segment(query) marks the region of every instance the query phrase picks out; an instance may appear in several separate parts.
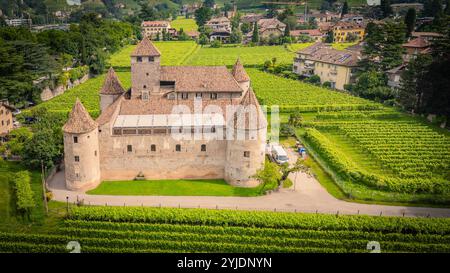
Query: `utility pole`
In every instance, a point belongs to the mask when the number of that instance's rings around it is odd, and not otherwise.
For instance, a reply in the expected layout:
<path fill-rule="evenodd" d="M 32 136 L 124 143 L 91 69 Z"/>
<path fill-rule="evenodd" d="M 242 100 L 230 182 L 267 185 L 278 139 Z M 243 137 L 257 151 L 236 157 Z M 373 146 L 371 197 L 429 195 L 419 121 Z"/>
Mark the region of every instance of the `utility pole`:
<path fill-rule="evenodd" d="M 43 160 L 41 160 L 41 172 L 42 182 L 43 198 L 44 206 L 46 214 L 47 216 L 48 214 L 48 208 L 46 192 L 45 178 L 44 167 Z"/>

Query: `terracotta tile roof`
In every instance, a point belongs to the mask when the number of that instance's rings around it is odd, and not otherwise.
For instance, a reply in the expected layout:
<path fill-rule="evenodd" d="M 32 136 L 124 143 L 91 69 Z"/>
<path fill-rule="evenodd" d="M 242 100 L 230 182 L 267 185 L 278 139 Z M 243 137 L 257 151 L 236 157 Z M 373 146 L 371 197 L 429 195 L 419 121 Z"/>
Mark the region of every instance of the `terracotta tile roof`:
<path fill-rule="evenodd" d="M 187 31 L 186 34 L 190 37 L 198 37 L 200 36 L 200 32 L 199 32 L 196 30 L 190 30 L 192 31 Z"/>
<path fill-rule="evenodd" d="M 108 72 L 105 78 L 104 83 L 101 90 L 100 89 L 100 94 L 111 95 L 116 95 L 124 93 L 125 91 L 121 84 L 121 83 L 115 72 L 113 68 L 111 67 L 108 71 Z"/>
<path fill-rule="evenodd" d="M 239 59 L 239 57 L 233 67 L 232 72 L 233 77 L 234 77 L 237 82 L 243 82 L 250 81 L 250 77 L 249 77 Z"/>
<path fill-rule="evenodd" d="M 133 98 L 128 100 L 123 100 L 120 105 L 120 115 L 146 115 L 165 114 L 169 114 L 174 113 L 173 111 L 175 106 L 187 107 L 193 114 L 195 109 L 195 103 L 193 99 L 185 100 L 170 100 L 165 96 L 155 95 L 151 95 L 148 101 L 145 101 L 138 98 Z M 220 108 L 226 119 L 227 111 L 227 107 L 230 106 L 239 104 L 240 100 L 238 97 L 234 99 L 201 100 L 201 108 L 203 112 L 206 106 L 216 106 Z"/>
<path fill-rule="evenodd" d="M 206 25 L 218 24 L 225 23 L 230 23 L 230 21 L 227 17 L 221 16 L 223 17 L 219 17 L 213 18 L 207 22 L 206 21 Z"/>
<path fill-rule="evenodd" d="M 309 29 L 305 30 L 294 30 L 290 31 L 290 35 L 293 36 L 307 35 L 310 36 L 323 36 L 323 34 L 317 29 Z"/>
<path fill-rule="evenodd" d="M 362 29 L 364 28 L 360 25 L 356 23 L 352 22 L 348 22 L 338 21 L 333 27 L 333 29 L 338 29 L 351 30 L 358 29 Z"/>
<path fill-rule="evenodd" d="M 225 66 L 207 66 L 203 67 L 197 66 L 163 66 L 161 69 L 161 81 L 175 81 L 175 91 L 178 92 L 242 92 L 242 90 L 232 75 Z"/>
<path fill-rule="evenodd" d="M 251 88 L 244 94 L 239 104 L 240 107 L 238 108 L 233 116 L 234 118 L 234 128 L 239 129 L 259 129 L 267 127 L 267 121 L 261 108 L 256 96 Z"/>
<path fill-rule="evenodd" d="M 404 47 L 421 48 L 425 48 L 430 46 L 430 42 L 429 42 L 421 36 L 420 37 L 413 39 L 408 42 L 403 44 L 402 46 Z"/>
<path fill-rule="evenodd" d="M 170 26 L 170 22 L 168 21 L 143 21 L 141 24 L 142 27 L 168 27 Z"/>
<path fill-rule="evenodd" d="M 131 55 L 132 57 L 135 56 L 161 56 L 161 54 L 159 51 L 147 37 L 144 37 L 142 41 L 137 45 L 135 49 Z"/>
<path fill-rule="evenodd" d="M 308 55 L 307 59 L 309 60 L 326 63 L 344 66 L 356 66 L 361 57 L 360 52 L 355 51 L 343 50 L 337 50 L 325 45 L 321 43 L 317 43 L 307 48 L 299 51 L 297 53 Z"/>
<path fill-rule="evenodd" d="M 89 132 L 98 127 L 98 124 L 91 117 L 83 105 L 78 98 L 77 99 L 73 107 L 71 112 L 70 112 L 68 121 L 63 125 L 63 131 L 67 133 L 85 133 Z"/>
<path fill-rule="evenodd" d="M 124 100 L 124 96 L 120 96 L 120 97 L 116 99 L 116 101 L 110 105 L 105 109 L 104 109 L 100 115 L 96 120 L 96 121 L 99 125 L 103 125 L 109 122 L 116 111 L 121 105 Z"/>
<path fill-rule="evenodd" d="M 260 19 L 258 22 L 258 26 L 260 29 L 273 28 L 278 28 L 278 27 L 282 28 L 286 27 L 286 24 L 282 23 L 282 22 L 275 18 L 272 18 L 268 19 Z"/>
<path fill-rule="evenodd" d="M 439 33 L 433 32 L 414 32 L 414 30 L 411 34 L 412 37 L 442 37 L 443 35 Z"/>

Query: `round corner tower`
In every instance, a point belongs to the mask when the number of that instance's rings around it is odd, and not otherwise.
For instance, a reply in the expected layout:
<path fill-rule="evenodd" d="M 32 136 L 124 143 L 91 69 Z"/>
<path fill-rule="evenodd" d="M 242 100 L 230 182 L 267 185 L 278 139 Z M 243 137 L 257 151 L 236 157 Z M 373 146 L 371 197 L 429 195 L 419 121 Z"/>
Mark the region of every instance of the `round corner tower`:
<path fill-rule="evenodd" d="M 246 72 L 245 69 L 240 61 L 240 59 L 238 58 L 232 69 L 232 74 L 235 79 L 236 80 L 243 91 L 244 92 L 246 92 L 250 87 L 250 78 Z"/>
<path fill-rule="evenodd" d="M 64 151 L 65 173 L 66 187 L 71 190 L 86 190 L 94 188 L 101 182 L 100 179 L 99 142 L 98 135 L 98 125 L 90 116 L 80 101 L 77 99 L 66 123 L 63 127 L 64 143 Z"/>
<path fill-rule="evenodd" d="M 101 112 L 114 102 L 117 98 L 125 93 L 125 91 L 122 85 L 113 68 L 111 67 L 110 67 L 104 81 L 104 83 L 101 90 L 100 91 L 100 108 Z"/>
<path fill-rule="evenodd" d="M 243 187 L 252 187 L 257 186 L 260 182 L 253 176 L 264 166 L 265 158 L 265 151 L 267 128 L 267 122 L 254 93 L 252 89 L 248 89 L 242 99 L 234 116 L 230 121 L 232 123 L 227 130 L 232 130 L 232 133 L 228 132 L 227 135 L 228 139 L 226 153 L 225 180 L 231 185 Z"/>

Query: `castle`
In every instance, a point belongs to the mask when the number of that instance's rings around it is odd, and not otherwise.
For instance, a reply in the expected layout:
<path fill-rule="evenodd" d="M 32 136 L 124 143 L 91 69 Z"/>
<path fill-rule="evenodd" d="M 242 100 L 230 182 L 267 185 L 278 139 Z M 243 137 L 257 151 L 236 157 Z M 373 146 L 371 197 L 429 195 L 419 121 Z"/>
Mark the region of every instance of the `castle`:
<path fill-rule="evenodd" d="M 100 92 L 100 116 L 94 121 L 78 99 L 74 105 L 67 122 L 63 127 L 64 139 L 64 155 L 66 187 L 72 190 L 87 190 L 97 187 L 102 180 L 132 180 L 138 177 L 148 179 L 224 179 L 231 185 L 245 187 L 257 186 L 258 181 L 252 177 L 264 165 L 267 124 L 267 120 L 250 85 L 250 79 L 238 58 L 231 72 L 226 67 L 160 66 L 161 55 L 158 49 L 145 37 L 137 46 L 131 56 L 131 89 L 125 90 L 113 69 L 109 69 Z"/>

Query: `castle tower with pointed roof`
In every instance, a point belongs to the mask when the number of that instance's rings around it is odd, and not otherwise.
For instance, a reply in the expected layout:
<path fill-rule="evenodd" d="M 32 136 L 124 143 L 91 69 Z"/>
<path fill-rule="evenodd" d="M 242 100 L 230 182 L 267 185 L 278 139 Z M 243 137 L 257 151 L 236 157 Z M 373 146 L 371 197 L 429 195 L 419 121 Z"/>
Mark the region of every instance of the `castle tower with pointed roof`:
<path fill-rule="evenodd" d="M 105 78 L 104 83 L 101 90 L 100 91 L 100 108 L 102 112 L 105 109 L 114 102 L 117 98 L 121 96 L 125 91 L 122 85 L 113 68 L 111 67 L 108 71 L 108 72 Z"/>
<path fill-rule="evenodd" d="M 232 74 L 233 76 L 240 86 L 242 90 L 246 91 L 249 89 L 250 85 L 250 78 L 246 72 L 245 69 L 240 61 L 240 59 L 238 58 L 232 69 Z"/>
<path fill-rule="evenodd" d="M 70 113 L 68 121 L 63 125 L 64 145 L 65 175 L 67 188 L 71 190 L 85 190 L 95 188 L 100 182 L 99 140 L 98 137 L 98 124 L 92 119 L 78 97 Z"/>
<path fill-rule="evenodd" d="M 228 135 L 227 140 L 225 174 L 225 180 L 229 183 L 236 186 L 250 187 L 257 186 L 259 182 L 252 176 L 256 174 L 257 170 L 262 168 L 265 160 L 265 152 L 267 125 L 267 120 L 252 89 L 248 89 L 241 99 L 233 118 L 229 120 L 228 128 L 235 128 L 231 131 L 233 136 Z"/>
<path fill-rule="evenodd" d="M 133 98 L 141 98 L 147 101 L 150 94 L 159 94 L 160 86 L 161 71 L 160 60 L 161 54 L 159 51 L 148 38 L 144 38 L 136 47 L 131 56 L 131 96 Z"/>

